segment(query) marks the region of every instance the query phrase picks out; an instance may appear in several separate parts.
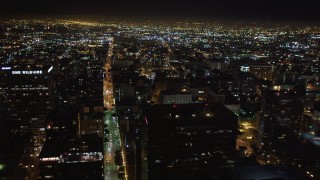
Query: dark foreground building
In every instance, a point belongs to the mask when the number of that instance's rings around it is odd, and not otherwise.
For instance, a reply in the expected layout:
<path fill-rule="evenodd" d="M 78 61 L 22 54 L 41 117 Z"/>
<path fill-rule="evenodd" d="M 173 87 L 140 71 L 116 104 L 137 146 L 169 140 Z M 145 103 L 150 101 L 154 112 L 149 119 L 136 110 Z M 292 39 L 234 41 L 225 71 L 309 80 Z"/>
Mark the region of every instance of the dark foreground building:
<path fill-rule="evenodd" d="M 103 180 L 103 157 L 102 142 L 102 138 L 98 138 L 97 135 L 88 135 L 79 139 L 70 140 L 64 139 L 59 139 L 48 140 L 45 144 L 41 153 L 39 157 L 40 163 L 40 174 L 39 179 L 88 179 Z"/>
<path fill-rule="evenodd" d="M 155 105 L 147 108 L 145 120 L 148 127 L 148 144 L 147 148 L 148 154 L 148 179 L 155 180 L 164 179 L 168 180 L 187 179 L 232 179 L 233 175 L 236 138 L 237 120 L 237 116 L 221 104 L 186 104 L 184 105 Z"/>
<path fill-rule="evenodd" d="M 102 138 L 95 134 L 80 135 L 79 130 L 79 125 L 76 120 L 76 113 L 71 110 L 64 112 L 55 112 L 49 115 L 46 125 L 46 133 L 47 139 L 38 158 L 39 158 L 39 167 L 40 171 L 39 175 L 39 179 L 91 179 L 96 180 L 103 179 L 103 142 Z"/>
<path fill-rule="evenodd" d="M 291 169 L 283 165 L 253 165 L 249 166 L 244 166 L 238 167 L 235 169 L 235 173 L 234 180 L 306 180 L 307 178 Z"/>

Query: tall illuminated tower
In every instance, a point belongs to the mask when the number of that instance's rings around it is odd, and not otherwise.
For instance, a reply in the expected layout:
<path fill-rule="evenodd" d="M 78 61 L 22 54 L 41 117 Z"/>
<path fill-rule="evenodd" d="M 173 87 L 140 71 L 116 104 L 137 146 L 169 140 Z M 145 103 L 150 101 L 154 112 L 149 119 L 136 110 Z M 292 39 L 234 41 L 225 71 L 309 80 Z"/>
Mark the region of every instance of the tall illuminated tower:
<path fill-rule="evenodd" d="M 17 131 L 22 133 L 25 132 L 31 132 L 33 135 L 32 139 L 34 146 L 34 150 L 39 151 L 44 142 L 45 138 L 44 123 L 45 117 L 53 106 L 50 99 L 50 92 L 53 86 L 50 82 L 49 77 L 50 72 L 52 71 L 53 67 L 47 67 L 39 65 L 14 65 L 16 66 L 9 67 L 2 69 L 2 73 L 5 78 L 1 81 L 4 81 L 2 89 L 7 93 L 2 94 L 3 101 L 8 105 L 9 115 L 9 121 L 15 121 L 18 125 Z"/>

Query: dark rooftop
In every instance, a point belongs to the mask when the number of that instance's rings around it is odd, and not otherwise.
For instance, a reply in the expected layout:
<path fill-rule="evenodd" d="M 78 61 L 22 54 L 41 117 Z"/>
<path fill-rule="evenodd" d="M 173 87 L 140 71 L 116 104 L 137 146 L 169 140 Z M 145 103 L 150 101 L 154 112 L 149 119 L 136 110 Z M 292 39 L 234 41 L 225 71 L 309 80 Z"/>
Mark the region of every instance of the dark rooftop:
<path fill-rule="evenodd" d="M 307 179 L 305 178 L 299 174 L 298 174 L 292 170 L 291 170 L 285 166 L 279 165 L 263 165 L 265 166 L 259 165 L 255 165 L 257 166 L 248 166 L 240 167 L 235 169 L 235 173 L 234 180 L 303 180 Z"/>
<path fill-rule="evenodd" d="M 184 122 L 189 121 L 199 121 L 203 122 L 208 121 L 213 121 L 224 124 L 230 124 L 227 122 L 234 123 L 232 122 L 236 115 L 229 110 L 221 104 L 206 104 L 200 103 L 198 104 L 184 104 L 162 105 L 154 105 L 149 107 L 147 111 L 147 120 L 150 124 L 154 121 L 164 121 L 183 120 Z"/>

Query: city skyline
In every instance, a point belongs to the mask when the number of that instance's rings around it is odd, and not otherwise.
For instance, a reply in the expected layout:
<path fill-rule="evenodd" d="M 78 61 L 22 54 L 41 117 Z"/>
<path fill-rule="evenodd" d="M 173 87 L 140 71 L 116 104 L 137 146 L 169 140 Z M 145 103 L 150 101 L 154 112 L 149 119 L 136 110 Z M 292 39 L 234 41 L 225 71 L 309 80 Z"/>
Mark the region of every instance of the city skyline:
<path fill-rule="evenodd" d="M 239 180 L 258 179 L 279 179 L 302 180 L 320 178 L 320 89 L 320 30 L 314 5 L 310 3 L 295 4 L 288 1 L 238 2 L 233 0 L 195 1 L 176 2 L 167 0 L 112 1 L 51 1 L 50 5 L 39 0 L 23 1 L 14 0 L 2 3 L 0 15 L 0 138 L 4 145 L 0 149 L 0 179 L 19 179 L 44 180 L 48 179 L 93 180 L 184 180 L 205 179 Z"/>

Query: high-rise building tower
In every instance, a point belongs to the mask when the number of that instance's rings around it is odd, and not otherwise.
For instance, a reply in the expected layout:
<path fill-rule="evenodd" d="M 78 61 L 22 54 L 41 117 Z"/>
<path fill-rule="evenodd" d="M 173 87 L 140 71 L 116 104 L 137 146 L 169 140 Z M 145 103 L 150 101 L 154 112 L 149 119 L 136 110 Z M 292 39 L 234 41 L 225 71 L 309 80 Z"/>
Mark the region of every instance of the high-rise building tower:
<path fill-rule="evenodd" d="M 33 142 L 35 150 L 39 151 L 44 142 L 45 138 L 44 120 L 46 116 L 50 110 L 52 106 L 50 98 L 50 93 L 52 85 L 50 82 L 49 75 L 53 68 L 40 65 L 16 65 L 12 67 L 3 69 L 4 79 L 3 87 L 1 87 L 6 93 L 2 95 L 3 102 L 8 105 L 9 111 L 9 117 L 10 121 L 16 121 L 19 125 L 17 131 L 26 132 L 31 132 L 33 135 Z"/>
<path fill-rule="evenodd" d="M 286 142 L 287 139 L 297 135 L 302 132 L 304 127 L 303 114 L 303 103 L 298 98 L 295 89 L 283 89 L 282 90 L 280 86 L 276 86 L 277 90 L 270 90 L 264 93 L 262 101 L 261 111 L 258 114 L 258 134 L 257 138 L 259 147 L 264 147 L 268 149 L 270 147 L 278 144 L 282 142 Z"/>

